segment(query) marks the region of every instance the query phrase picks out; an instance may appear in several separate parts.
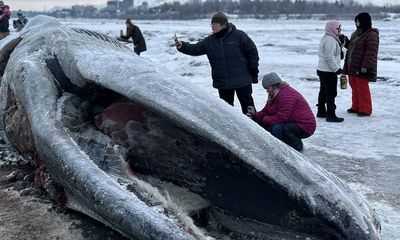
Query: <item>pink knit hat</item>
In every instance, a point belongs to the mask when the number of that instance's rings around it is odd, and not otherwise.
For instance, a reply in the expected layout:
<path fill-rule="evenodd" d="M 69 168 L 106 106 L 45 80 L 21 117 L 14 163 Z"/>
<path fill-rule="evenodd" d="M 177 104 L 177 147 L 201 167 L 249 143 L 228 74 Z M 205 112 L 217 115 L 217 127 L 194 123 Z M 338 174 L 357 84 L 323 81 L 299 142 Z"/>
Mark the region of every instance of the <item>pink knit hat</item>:
<path fill-rule="evenodd" d="M 326 33 L 333 36 L 339 36 L 339 32 L 338 28 L 339 29 L 341 25 L 337 20 L 331 20 L 327 22 L 325 28 Z"/>

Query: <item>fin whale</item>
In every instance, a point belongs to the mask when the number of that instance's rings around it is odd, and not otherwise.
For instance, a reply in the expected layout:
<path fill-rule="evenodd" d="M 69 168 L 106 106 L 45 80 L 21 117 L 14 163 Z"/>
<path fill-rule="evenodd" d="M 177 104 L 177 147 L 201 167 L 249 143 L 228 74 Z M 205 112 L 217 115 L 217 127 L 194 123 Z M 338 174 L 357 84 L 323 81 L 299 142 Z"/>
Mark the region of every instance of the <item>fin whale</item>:
<path fill-rule="evenodd" d="M 44 187 L 61 206 L 79 211 L 100 221 L 131 239 L 295 239 L 305 235 L 310 239 L 380 240 L 380 222 L 367 202 L 335 176 L 271 136 L 247 117 L 178 76 L 135 54 L 123 44 L 101 33 L 64 25 L 53 18 L 38 15 L 30 21 L 20 33 L 11 35 L 0 42 L 1 106 L 1 123 L 9 142 L 36 166 L 35 182 Z"/>

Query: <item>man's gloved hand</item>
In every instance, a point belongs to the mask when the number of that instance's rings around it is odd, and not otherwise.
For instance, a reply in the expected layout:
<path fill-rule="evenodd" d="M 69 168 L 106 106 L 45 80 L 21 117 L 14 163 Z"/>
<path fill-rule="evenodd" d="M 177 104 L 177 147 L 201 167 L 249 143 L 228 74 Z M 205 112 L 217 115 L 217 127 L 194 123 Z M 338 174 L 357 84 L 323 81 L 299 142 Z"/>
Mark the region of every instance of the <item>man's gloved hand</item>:
<path fill-rule="evenodd" d="M 341 34 L 339 35 L 339 39 L 342 45 L 343 44 L 344 44 L 346 40 L 346 37 L 348 40 L 347 36 L 343 35 L 345 34 Z"/>
<path fill-rule="evenodd" d="M 176 49 L 180 49 L 182 46 L 183 45 L 181 41 L 177 40 L 176 39 L 175 44 Z"/>
<path fill-rule="evenodd" d="M 256 68 L 252 68 L 248 70 L 250 71 L 249 72 L 252 77 L 252 83 L 258 83 L 258 76 L 259 70 Z"/>

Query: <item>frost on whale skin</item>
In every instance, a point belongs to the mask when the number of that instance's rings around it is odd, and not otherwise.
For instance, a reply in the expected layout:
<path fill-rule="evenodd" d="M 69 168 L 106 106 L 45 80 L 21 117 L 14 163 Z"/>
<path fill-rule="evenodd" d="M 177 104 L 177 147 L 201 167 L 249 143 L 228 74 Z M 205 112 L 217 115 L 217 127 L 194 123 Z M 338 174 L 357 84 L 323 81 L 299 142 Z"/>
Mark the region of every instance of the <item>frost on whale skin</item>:
<path fill-rule="evenodd" d="M 297 239 L 302 236 L 311 239 L 379 239 L 380 224 L 374 212 L 365 201 L 337 178 L 271 136 L 241 113 L 190 84 L 183 78 L 158 67 L 148 60 L 137 56 L 123 44 L 105 35 L 88 30 L 68 27 L 49 17 L 39 16 L 32 19 L 19 34 L 12 35 L 0 42 L 0 73 L 3 73 L 1 84 L 1 117 L 5 132 L 11 143 L 22 153 L 31 159 L 37 170 L 35 181 L 44 187 L 62 206 L 80 211 L 106 224 L 132 239 Z"/>

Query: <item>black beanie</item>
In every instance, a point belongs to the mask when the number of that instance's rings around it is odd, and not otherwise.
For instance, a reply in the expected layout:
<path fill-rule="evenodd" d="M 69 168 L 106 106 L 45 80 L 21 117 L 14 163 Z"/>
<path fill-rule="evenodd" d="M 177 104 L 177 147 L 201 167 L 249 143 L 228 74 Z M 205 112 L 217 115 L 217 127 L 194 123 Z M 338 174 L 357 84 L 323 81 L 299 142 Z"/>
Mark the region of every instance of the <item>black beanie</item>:
<path fill-rule="evenodd" d="M 216 23 L 218 23 L 222 25 L 227 25 L 228 23 L 228 18 L 224 13 L 220 12 L 219 12 L 215 14 L 214 14 L 211 20 L 211 24 Z"/>
<path fill-rule="evenodd" d="M 360 28 L 364 30 L 370 29 L 372 27 L 372 23 L 370 14 L 366 12 L 361 12 L 363 13 L 359 13 L 355 18 L 355 20 L 359 19 L 358 20 L 360 23 L 359 29 Z"/>

